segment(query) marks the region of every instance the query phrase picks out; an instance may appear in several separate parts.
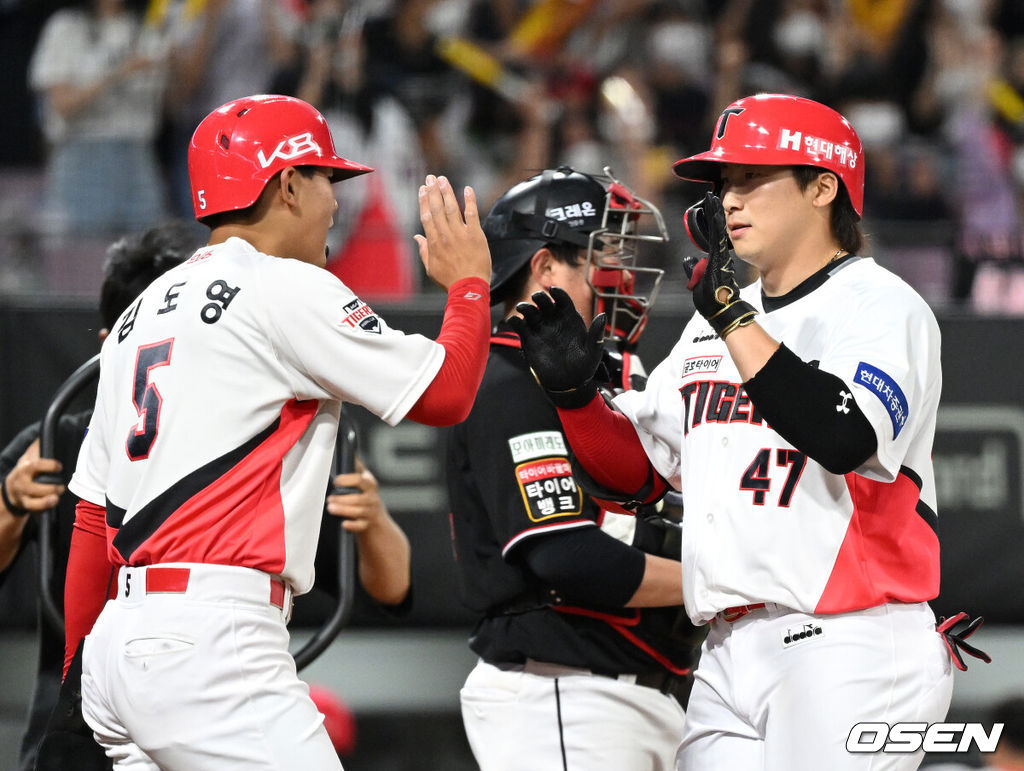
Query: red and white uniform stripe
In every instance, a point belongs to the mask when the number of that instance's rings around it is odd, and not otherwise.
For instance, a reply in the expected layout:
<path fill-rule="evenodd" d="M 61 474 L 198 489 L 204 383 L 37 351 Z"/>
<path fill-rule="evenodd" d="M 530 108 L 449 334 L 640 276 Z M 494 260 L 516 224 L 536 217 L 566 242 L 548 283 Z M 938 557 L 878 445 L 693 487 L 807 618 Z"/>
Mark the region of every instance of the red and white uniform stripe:
<path fill-rule="evenodd" d="M 917 602 L 935 598 L 939 585 L 939 543 L 935 532 L 936 496 L 931 454 L 941 383 L 939 327 L 929 307 L 907 284 L 869 259 L 857 259 L 841 264 L 819 288 L 767 313 L 763 310 L 760 281 L 745 288 L 741 296 L 761 311 L 756 322 L 800 357 L 841 378 L 874 428 L 878 443 L 877 454 L 854 473 L 837 476 L 797 451 L 762 419 L 742 388 L 741 379 L 724 344 L 698 313 L 690 320 L 668 358 L 653 371 L 645 391 L 629 391 L 617 397 L 614 404 L 632 421 L 655 468 L 683 494 L 685 511 L 682 544 L 683 587 L 687 609 L 694 623 L 704 623 L 726 608 L 766 601 L 807 613 L 839 613 L 879 606 L 890 601 Z M 837 397 L 836 410 L 846 403 Z"/>
<path fill-rule="evenodd" d="M 298 594 L 312 585 L 314 555 L 342 400 L 360 404 L 392 425 L 402 419 L 434 378 L 444 359 L 444 348 L 431 339 L 393 330 L 334 276 L 310 264 L 264 255 L 242 239 L 233 239 L 198 251 L 189 261 L 158 278 L 119 320 L 102 348 L 98 403 L 69 488 L 82 499 L 106 507 L 111 560 L 118 564 L 211 563 L 253 568 L 283 577 Z"/>

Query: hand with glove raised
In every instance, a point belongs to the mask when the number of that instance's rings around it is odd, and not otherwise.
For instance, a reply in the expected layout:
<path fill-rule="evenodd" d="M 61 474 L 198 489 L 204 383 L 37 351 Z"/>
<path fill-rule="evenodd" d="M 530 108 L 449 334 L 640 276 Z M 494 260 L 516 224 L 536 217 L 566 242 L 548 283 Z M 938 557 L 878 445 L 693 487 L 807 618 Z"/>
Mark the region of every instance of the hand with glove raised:
<path fill-rule="evenodd" d="M 688 278 L 687 288 L 692 291 L 695 307 L 722 339 L 737 328 L 752 323 L 757 312 L 751 304 L 741 299 L 734 272 L 724 210 L 720 198 L 709 192 L 701 203 L 701 226 L 706 231 L 700 234 L 706 239 L 708 255 L 690 256 L 683 259 L 683 266 Z"/>
<path fill-rule="evenodd" d="M 523 317 L 511 316 L 507 322 L 520 337 L 524 354 L 535 377 L 556 407 L 571 409 L 583 407 L 591 401 L 597 392 L 595 375 L 601 362 L 605 314 L 598 314 L 588 329 L 568 294 L 558 287 L 552 287 L 549 295 L 544 292 L 534 293 L 531 298 L 534 304 L 521 303 L 515 308 Z"/>

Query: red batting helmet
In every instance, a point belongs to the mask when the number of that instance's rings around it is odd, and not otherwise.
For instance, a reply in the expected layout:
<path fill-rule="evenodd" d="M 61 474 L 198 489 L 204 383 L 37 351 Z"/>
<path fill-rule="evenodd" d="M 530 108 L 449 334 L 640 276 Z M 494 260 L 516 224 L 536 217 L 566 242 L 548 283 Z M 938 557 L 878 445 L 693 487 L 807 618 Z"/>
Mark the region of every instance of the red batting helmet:
<path fill-rule="evenodd" d="M 851 125 L 842 115 L 820 103 L 796 96 L 780 94 L 760 94 L 736 100 L 724 110 L 718 120 L 710 150 L 678 161 L 673 166 L 676 175 L 687 180 L 712 182 L 717 185 L 720 180 L 719 163 L 730 163 L 750 165 L 797 165 L 821 167 L 836 174 L 845 187 L 858 217 L 862 215 L 864 188 L 864 161 L 862 143 Z"/>
<path fill-rule="evenodd" d="M 271 177 L 288 166 L 322 166 L 336 169 L 330 181 L 335 182 L 372 171 L 369 167 L 342 158 L 336 154 L 329 127 L 321 114 L 309 104 L 293 97 L 277 95 L 257 95 L 231 101 L 210 113 L 196 128 L 189 146 L 188 163 L 194 211 L 197 220 L 222 212 L 243 209 L 254 203 Z"/>

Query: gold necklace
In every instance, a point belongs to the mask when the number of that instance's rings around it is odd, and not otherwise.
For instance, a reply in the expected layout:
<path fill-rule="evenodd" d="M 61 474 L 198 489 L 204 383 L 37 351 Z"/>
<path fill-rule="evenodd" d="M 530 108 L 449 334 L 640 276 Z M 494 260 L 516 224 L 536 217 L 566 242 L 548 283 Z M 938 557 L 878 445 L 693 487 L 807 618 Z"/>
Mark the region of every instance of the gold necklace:
<path fill-rule="evenodd" d="M 840 248 L 826 261 L 825 265 L 831 264 L 833 262 L 838 259 L 841 255 L 845 253 L 845 249 Z"/>

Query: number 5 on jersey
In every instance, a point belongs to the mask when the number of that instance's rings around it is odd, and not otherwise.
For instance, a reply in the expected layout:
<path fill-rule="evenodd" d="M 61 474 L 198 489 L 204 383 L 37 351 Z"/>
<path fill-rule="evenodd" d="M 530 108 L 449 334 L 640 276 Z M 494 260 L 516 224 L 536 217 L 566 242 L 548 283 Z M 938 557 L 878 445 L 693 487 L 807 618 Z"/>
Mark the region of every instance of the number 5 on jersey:
<path fill-rule="evenodd" d="M 155 384 L 151 382 L 151 370 L 169 364 L 173 345 L 173 338 L 161 342 L 140 346 L 137 351 L 132 394 L 133 402 L 139 418 L 134 428 L 129 432 L 126 443 L 126 450 L 129 458 L 133 461 L 147 459 L 157 436 L 161 410 L 163 399 Z"/>

